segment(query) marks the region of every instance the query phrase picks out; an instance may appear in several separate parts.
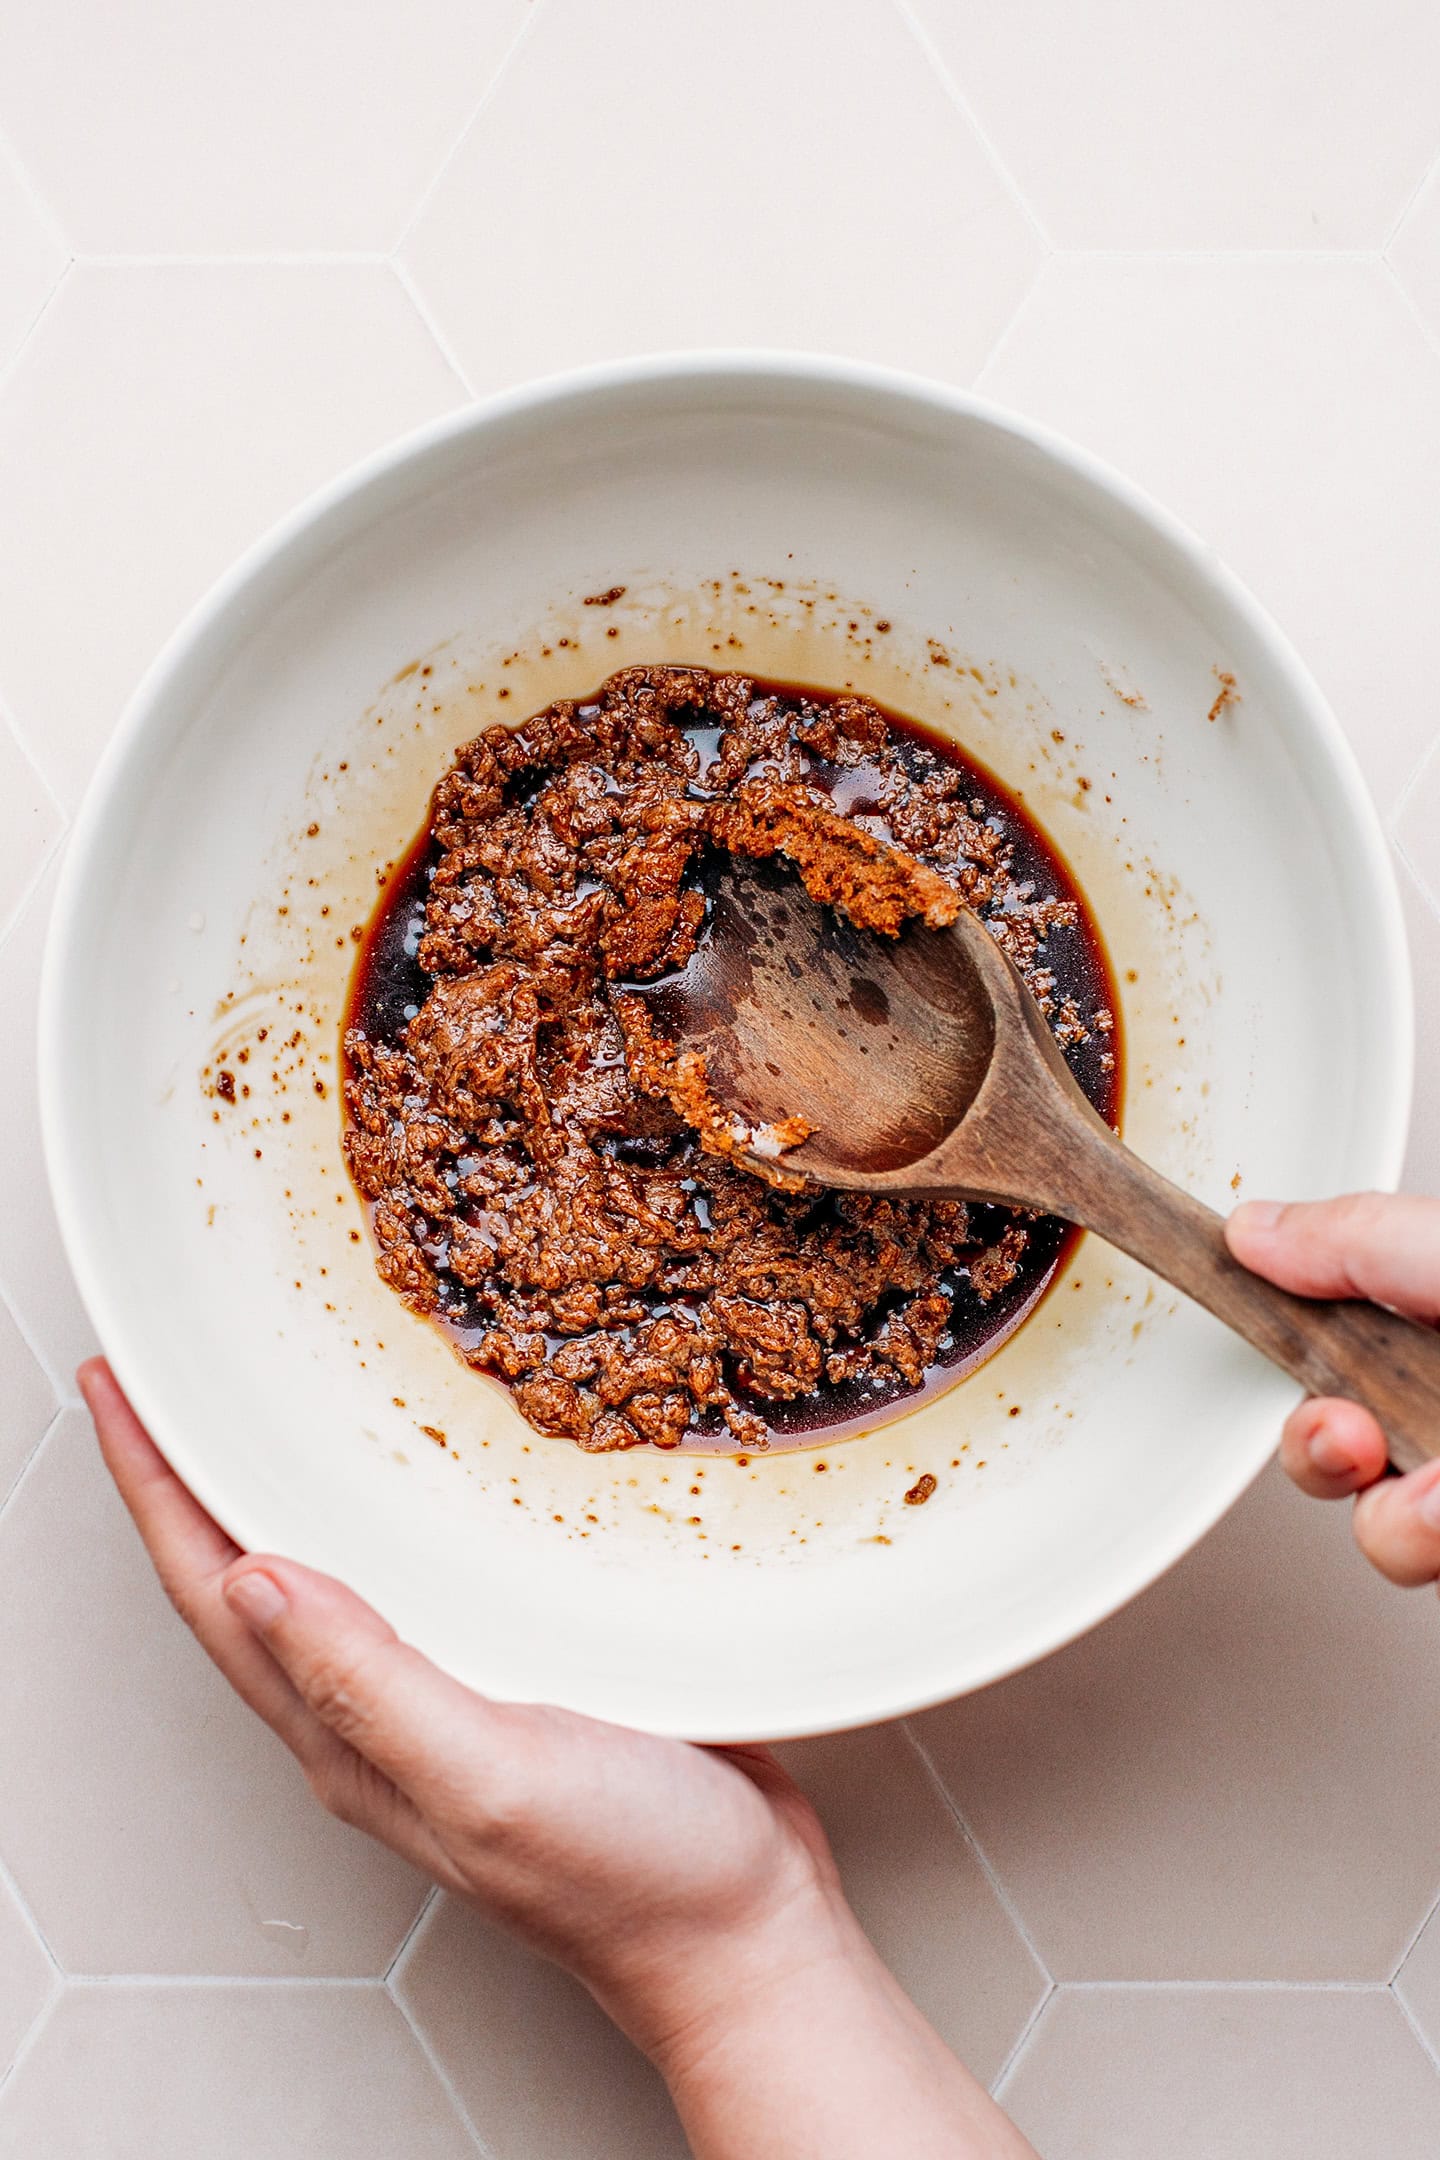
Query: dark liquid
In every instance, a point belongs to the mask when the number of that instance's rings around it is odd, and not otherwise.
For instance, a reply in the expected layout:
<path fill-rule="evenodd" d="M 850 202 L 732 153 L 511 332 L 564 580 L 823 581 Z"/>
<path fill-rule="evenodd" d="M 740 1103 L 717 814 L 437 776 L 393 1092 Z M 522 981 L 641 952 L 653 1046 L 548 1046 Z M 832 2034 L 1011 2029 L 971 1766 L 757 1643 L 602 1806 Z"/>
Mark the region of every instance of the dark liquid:
<path fill-rule="evenodd" d="M 1114 1124 L 1122 1086 L 1118 1006 L 1101 935 L 1073 874 L 1012 793 L 950 741 L 908 717 L 884 708 L 891 741 L 913 778 L 938 765 L 961 772 L 972 815 L 1000 831 L 1012 851 L 1009 879 L 1039 899 L 1052 897 L 1077 903 L 1079 922 L 1051 929 L 1036 961 L 1054 975 L 1056 1005 L 1069 997 L 1087 1018 L 1103 1007 L 1116 1015 L 1116 1028 L 1065 1048 L 1064 1054 L 1082 1089 L 1107 1121 Z M 820 1433 L 835 1440 L 870 1427 L 947 1387 L 983 1362 L 1036 1309 L 1078 1235 L 1053 1217 L 1028 1223 L 1029 1239 L 1013 1281 L 985 1302 L 971 1286 L 963 1264 L 939 1286 L 952 1300 L 951 1324 L 938 1356 L 917 1386 L 888 1367 L 854 1382 L 821 1382 L 809 1396 L 790 1402 L 768 1399 L 743 1386 L 743 1375 L 728 1374 L 737 1401 L 766 1420 L 773 1448 L 812 1445 Z M 394 1046 L 429 994 L 432 982 L 415 957 L 425 926 L 427 892 L 439 852 L 426 829 L 392 873 L 371 918 L 353 975 L 345 1020 L 374 1042 Z M 855 818 L 880 817 L 874 768 L 836 765 L 811 752 L 803 778 L 828 792 L 837 810 Z M 440 1275 L 444 1303 L 435 1318 L 463 1354 L 491 1324 L 474 1295 L 446 1271 L 443 1241 L 428 1256 Z M 684 1442 L 689 1449 L 730 1454 L 741 1450 L 717 1411 L 704 1411 Z M 674 1159 L 675 1140 L 616 1139 L 604 1143 L 621 1159 L 643 1164 Z M 970 1216 L 977 1241 L 994 1244 L 1014 1217 L 1009 1210 L 973 1205 Z M 812 687 L 756 680 L 755 695 L 804 700 L 813 710 L 828 694 Z M 722 732 L 706 719 L 690 732 L 699 752 L 702 781 Z M 804 1221 L 819 1225 L 836 1204 L 831 1195 L 815 1195 Z M 652 1318 L 681 1308 L 656 1291 L 647 1300 Z M 703 852 L 693 868 L 693 883 L 707 887 L 707 862 Z M 875 1311 L 869 1333 L 883 1325 L 888 1306 Z M 774 1205 L 794 1211 L 796 1200 L 777 1196 Z"/>

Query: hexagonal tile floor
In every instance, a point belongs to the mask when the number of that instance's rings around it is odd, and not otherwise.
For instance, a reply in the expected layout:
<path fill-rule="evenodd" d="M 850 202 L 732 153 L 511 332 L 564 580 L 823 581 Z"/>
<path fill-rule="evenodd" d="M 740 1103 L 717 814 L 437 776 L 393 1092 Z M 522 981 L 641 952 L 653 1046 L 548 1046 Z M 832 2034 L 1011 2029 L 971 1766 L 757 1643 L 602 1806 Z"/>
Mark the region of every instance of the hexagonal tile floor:
<path fill-rule="evenodd" d="M 1406 0 L 1317 0 L 1310 14 L 1228 0 L 1186 17 L 1128 0 L 839 0 L 820 17 L 796 1 L 413 0 L 407 10 L 193 0 L 183 27 L 94 0 L 59 0 L 11 22 L 0 89 L 0 988 L 9 1039 L 0 1091 L 0 2158 L 407 2160 L 672 2160 L 685 2146 L 661 2085 L 580 1989 L 314 1809 L 297 1772 L 221 1687 L 169 1611 L 101 1474 L 70 1377 L 92 1340 L 58 1245 L 39 1161 L 32 1041 L 39 954 L 65 829 L 127 692 L 183 609 L 267 521 L 362 452 L 471 395 L 590 357 L 709 343 L 830 347 L 972 384 L 1073 434 L 1151 486 L 1216 541 L 1295 635 L 1336 706 L 1395 842 L 1421 993 L 1422 1058 L 1411 1182 L 1440 1191 L 1440 707 L 1440 107 L 1440 15 Z M 1333 1518 L 1267 1475 L 1198 1551 L 1128 1611 L 1031 1673 L 912 1722 L 785 1750 L 824 1816 L 859 1917 L 909 1991 L 1052 2159 L 1416 2160 L 1440 2147 L 1440 1615 L 1371 1579 Z"/>

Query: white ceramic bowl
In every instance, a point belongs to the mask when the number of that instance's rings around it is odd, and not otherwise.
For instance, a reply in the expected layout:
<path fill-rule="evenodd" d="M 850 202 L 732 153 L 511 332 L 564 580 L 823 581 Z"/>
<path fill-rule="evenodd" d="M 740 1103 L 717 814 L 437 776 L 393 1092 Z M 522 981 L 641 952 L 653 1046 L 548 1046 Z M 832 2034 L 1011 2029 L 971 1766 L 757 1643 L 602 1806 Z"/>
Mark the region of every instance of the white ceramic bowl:
<path fill-rule="evenodd" d="M 1068 855 L 1105 927 L 1124 1003 L 1126 1136 L 1217 1206 L 1245 1192 L 1308 1194 L 1391 1180 L 1400 1160 L 1412 1053 L 1401 918 L 1376 822 L 1338 729 L 1295 655 L 1215 556 L 1129 485 L 1041 430 L 953 391 L 837 361 L 726 354 L 615 365 L 504 396 L 429 428 L 317 496 L 256 547 L 200 606 L 146 678 L 103 764 L 74 833 L 46 967 L 42 1055 L 47 1150 L 62 1227 L 84 1297 L 122 1381 L 176 1469 L 242 1544 L 285 1551 L 345 1577 L 435 1658 L 478 1687 L 706 1739 L 791 1735 L 880 1718 L 976 1687 L 1048 1652 L 1131 1597 L 1203 1534 L 1261 1467 L 1295 1389 L 1214 1324 L 1089 1240 L 1033 1319 L 978 1375 L 910 1416 L 846 1445 L 740 1465 L 637 1453 L 596 1459 L 536 1435 L 382 1287 L 340 1159 L 335 1060 L 351 939 L 457 741 L 643 657 L 695 658 L 830 684 L 848 679 L 955 733 L 1024 795 Z M 222 1066 L 246 1089 L 232 1109 L 206 1087 Z M 921 1471 L 939 1480 L 927 1506 L 902 1500 Z"/>

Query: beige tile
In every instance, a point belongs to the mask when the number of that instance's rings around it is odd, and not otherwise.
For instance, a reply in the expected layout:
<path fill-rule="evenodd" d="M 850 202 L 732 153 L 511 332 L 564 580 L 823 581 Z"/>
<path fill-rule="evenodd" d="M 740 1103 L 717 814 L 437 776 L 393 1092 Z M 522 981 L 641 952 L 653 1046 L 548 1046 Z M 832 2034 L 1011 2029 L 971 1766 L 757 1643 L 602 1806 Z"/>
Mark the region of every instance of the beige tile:
<path fill-rule="evenodd" d="M 1440 159 L 1436 162 L 1425 185 L 1416 196 L 1387 251 L 1391 264 L 1434 335 L 1440 338 Z"/>
<path fill-rule="evenodd" d="M 0 1291 L 46 1362 L 51 1381 L 67 1389 L 76 1364 L 97 1346 L 60 1241 L 43 1162 L 34 1054 L 41 959 L 58 866 L 53 860 L 0 947 L 0 1005 L 16 1040 L 24 1044 L 24 1055 L 0 1059 L 0 1133 L 4 1134 L 3 1203 L 0 1207 Z"/>
<path fill-rule="evenodd" d="M 1088 1637 L 1018 1677 L 916 1721 L 922 1737 L 1058 1979 L 1388 1980 L 1439 1885 L 1436 1796 L 1440 1788 L 1440 1643 L 1433 1597 L 1403 1595 L 1374 1577 L 1351 1547 L 1346 1509 L 1303 1500 L 1273 1468 L 1200 1547 L 1148 1593 Z"/>
<path fill-rule="evenodd" d="M 1387 1991 L 1061 1990 L 1052 1999 L 1001 2098 L 1045 2160 L 1431 2160 L 1440 2146 L 1440 2081 Z"/>
<path fill-rule="evenodd" d="M 304 494 L 378 444 L 458 402 L 463 392 L 387 265 L 172 265 L 128 270 L 78 266 L 47 311 L 0 396 L 0 690 L 34 756 L 63 801 L 74 802 L 129 691 L 181 614 L 246 545 Z"/>
<path fill-rule="evenodd" d="M 1440 678 L 1440 521 L 1440 359 L 1380 263 L 1300 259 L 1051 260 L 979 387 L 1070 434 L 1148 487 L 1210 540 L 1275 612 L 1332 698 L 1382 810 L 1388 812 L 1436 730 L 1435 682 Z"/>
<path fill-rule="evenodd" d="M 1433 919 L 1440 919 L 1440 739 L 1433 741 L 1410 777 L 1395 808 L 1391 824 L 1394 843 L 1404 868 L 1408 870 Z M 1414 935 L 1418 918 L 1411 916 L 1411 930 Z"/>
<path fill-rule="evenodd" d="M 61 815 L 54 800 L 0 713 L 0 936 L 30 887 L 46 853 L 61 828 Z"/>
<path fill-rule="evenodd" d="M 892 1726 L 785 1746 L 777 1752 L 822 1814 L 852 1907 L 877 1949 L 919 2007 L 976 2075 L 988 2082 L 997 2075 L 1045 1990 L 1047 1980 L 900 1727 Z"/>
<path fill-rule="evenodd" d="M 1396 1976 L 1395 1988 L 1435 2056 L 1440 2060 L 1440 1906 L 1431 1914 Z"/>
<path fill-rule="evenodd" d="M 1428 880 L 1424 890 L 1402 860 L 1399 879 L 1408 932 L 1415 989 L 1416 1046 L 1414 1102 L 1406 1160 L 1401 1182 L 1405 1189 L 1440 1196 L 1440 885 Z M 1440 877 L 1440 852 L 1427 849 L 1433 877 Z"/>
<path fill-rule="evenodd" d="M 1381 246 L 1437 147 L 1433 79 L 1440 64 L 1440 16 L 1414 0 L 1307 0 L 1302 36 L 1288 8 L 1245 0 L 1209 0 L 1203 9 L 1158 7 L 1141 0 L 1077 7 L 1064 0 L 1025 0 L 977 6 L 964 0 L 915 0 L 960 87 L 1059 246 L 1113 248 L 1356 248 Z"/>
<path fill-rule="evenodd" d="M 427 1917 L 395 1976 L 396 1993 L 441 2061 L 493 2160 L 638 2160 L 683 2160 L 689 2150 L 661 2081 L 644 2057 L 613 2027 L 578 1983 L 514 1943 L 459 1902 L 446 1898 Z"/>
<path fill-rule="evenodd" d="M 1040 247 L 982 146 L 894 9 L 859 0 L 828 0 L 822 36 L 810 9 L 755 0 L 659 7 L 650 0 L 547 0 L 407 240 L 403 256 L 476 391 L 592 359 L 681 346 L 773 346 L 845 351 L 965 380 L 976 370 L 1039 263 Z"/>
<path fill-rule="evenodd" d="M 67 251 L 39 209 L 18 168 L 0 141 L 0 369 L 9 362 L 20 347 L 66 266 Z"/>
<path fill-rule="evenodd" d="M 476 2144 L 384 1988 L 371 1986 L 141 1985 L 110 1984 L 68 1989 L 11 2082 L 0 2094 L 0 2160 L 204 2160 L 475 2160 Z"/>
<path fill-rule="evenodd" d="M 418 1910 L 425 1886 L 417 1873 L 320 1811 L 281 1744 L 234 1697 L 170 1610 L 101 1465 L 85 1414 L 72 1410 L 58 1423 L 0 1521 L 0 1759 L 25 1771 L 0 1780 L 0 1849 L 62 1966 L 75 1973 L 366 1974 L 382 1973 Z"/>
<path fill-rule="evenodd" d="M 389 248 L 480 98 L 525 14 L 525 0 L 412 0 L 402 12 L 347 4 L 347 0 L 246 0 L 246 5 L 116 10 L 101 0 L 49 0 L 45 7 L 19 10 L 7 32 L 0 117 L 52 201 L 72 244 L 86 253 L 208 253 Z"/>
<path fill-rule="evenodd" d="M 31 1925 L 5 1883 L 0 1878 L 0 2082 L 5 2078 L 22 2040 L 43 2009 L 55 1983 L 53 1969 Z"/>
<path fill-rule="evenodd" d="M 9 1310 L 0 1299 L 0 1507 L 52 1419 L 57 1407 L 54 1391 L 21 1334 Z"/>

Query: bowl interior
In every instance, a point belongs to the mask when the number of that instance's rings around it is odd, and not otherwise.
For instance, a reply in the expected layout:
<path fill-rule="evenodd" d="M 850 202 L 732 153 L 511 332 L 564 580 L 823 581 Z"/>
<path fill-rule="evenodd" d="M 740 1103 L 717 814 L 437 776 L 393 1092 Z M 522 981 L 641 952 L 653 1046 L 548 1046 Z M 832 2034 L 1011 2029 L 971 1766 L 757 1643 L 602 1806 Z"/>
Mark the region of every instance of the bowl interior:
<path fill-rule="evenodd" d="M 870 690 L 959 737 L 1023 796 L 1068 856 L 1103 925 L 1122 997 L 1126 1137 L 1218 1207 L 1244 1193 L 1320 1193 L 1393 1175 L 1407 1106 L 1408 1004 L 1397 910 L 1367 803 L 1324 707 L 1269 625 L 1200 548 L 1084 462 L 958 397 L 834 366 L 685 363 L 617 371 L 511 398 L 424 435 L 293 519 L 211 597 L 150 676 L 87 805 L 69 862 L 47 972 L 44 1060 L 48 1149 L 64 1231 L 102 1340 L 168 1456 L 235 1536 L 342 1574 L 437 1659 L 477 1686 L 706 1739 L 787 1735 L 880 1717 L 976 1686 L 1054 1647 L 1132 1594 L 1204 1531 L 1261 1465 L 1295 1389 L 1205 1317 L 1088 1239 L 1034 1317 L 982 1371 L 908 1417 L 844 1445 L 742 1464 L 637 1454 L 595 1458 L 534 1434 L 381 1286 L 338 1152 L 336 1050 L 352 937 L 457 742 L 640 658 L 683 658 Z M 939 1481 L 924 1507 L 903 1500 L 921 1471 Z M 213 1093 L 222 1067 L 238 1079 L 233 1106 Z"/>

